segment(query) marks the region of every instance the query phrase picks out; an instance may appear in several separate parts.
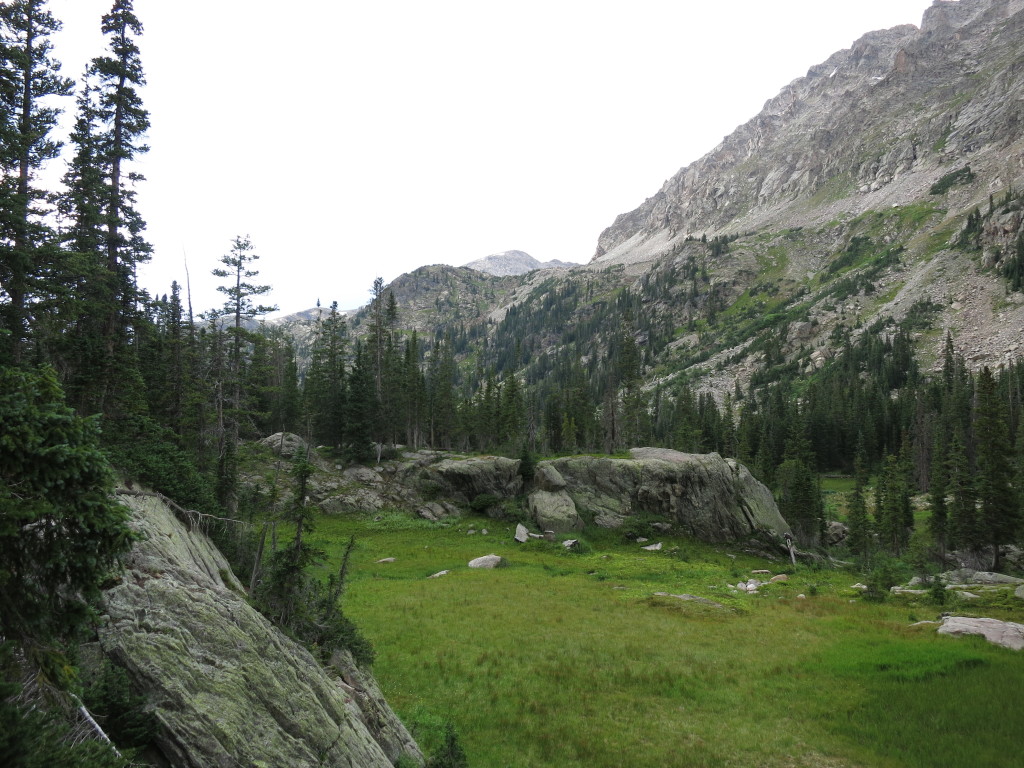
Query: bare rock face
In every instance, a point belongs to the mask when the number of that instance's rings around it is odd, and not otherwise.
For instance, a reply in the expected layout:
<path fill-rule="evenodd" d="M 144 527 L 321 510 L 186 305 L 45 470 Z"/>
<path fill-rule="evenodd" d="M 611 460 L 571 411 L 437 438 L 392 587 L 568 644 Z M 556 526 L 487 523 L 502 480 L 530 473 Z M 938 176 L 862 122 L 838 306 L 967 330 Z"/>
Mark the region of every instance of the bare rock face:
<path fill-rule="evenodd" d="M 752 120 L 739 127 L 707 155 L 676 173 L 658 192 L 633 211 L 621 215 L 600 236 L 594 260 L 603 265 L 644 261 L 668 251 L 686 236 L 748 230 L 793 219 L 794 205 L 815 199 L 833 199 L 842 210 L 855 215 L 870 208 L 913 202 L 956 163 L 969 155 L 972 168 L 994 179 L 1021 160 L 1018 102 L 1024 89 L 1017 65 L 1024 6 L 1022 0 L 940 0 L 925 12 L 921 28 L 905 25 L 868 33 L 785 87 Z M 830 218 L 839 211 L 829 209 L 823 215 Z"/>
<path fill-rule="evenodd" d="M 1024 625 L 988 618 L 973 618 L 950 616 L 943 619 L 942 626 L 938 629 L 938 633 L 953 636 L 978 635 L 982 636 L 991 643 L 1013 650 L 1019 650 L 1024 649 Z"/>
<path fill-rule="evenodd" d="M 332 679 L 307 651 L 282 634 L 248 604 L 226 561 L 202 532 L 187 529 L 160 499 L 145 496 L 128 498 L 135 527 L 143 536 L 131 553 L 121 582 L 104 593 L 105 616 L 98 640 L 104 652 L 127 670 L 134 687 L 146 696 L 161 726 L 155 743 L 167 764 L 182 768 L 226 768 L 241 765 L 269 765 L 311 768 L 318 766 L 351 766 L 389 768 L 403 752 L 418 760 L 423 758 L 410 735 L 395 717 L 366 674 L 344 667 L 354 684 Z"/>
<path fill-rule="evenodd" d="M 735 541 L 759 532 L 781 535 L 791 530 L 779 512 L 770 491 L 753 477 L 743 465 L 715 454 L 683 454 L 669 449 L 637 448 L 630 451 L 631 459 L 616 459 L 596 457 L 566 457 L 549 462 L 566 482 L 565 491 L 581 516 L 603 527 L 620 527 L 630 516 L 642 514 L 669 521 L 691 536 L 707 542 Z M 540 462 L 538 469 L 548 463 Z"/>
<path fill-rule="evenodd" d="M 503 457 L 480 457 L 465 459 L 447 459 L 421 469 L 416 481 L 423 495 L 436 495 L 441 499 L 467 505 L 480 495 L 486 494 L 502 498 L 518 495 L 522 487 L 522 479 L 518 474 L 519 461 Z"/>

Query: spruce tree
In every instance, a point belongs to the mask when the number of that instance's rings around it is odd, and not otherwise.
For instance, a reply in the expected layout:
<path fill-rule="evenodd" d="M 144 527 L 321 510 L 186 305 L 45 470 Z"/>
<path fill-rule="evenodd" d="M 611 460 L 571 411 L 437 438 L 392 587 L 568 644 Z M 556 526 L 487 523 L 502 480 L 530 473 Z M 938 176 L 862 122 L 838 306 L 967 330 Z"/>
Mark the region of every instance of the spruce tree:
<path fill-rule="evenodd" d="M 977 444 L 977 489 L 980 506 L 980 525 L 985 542 L 993 548 L 993 570 L 998 571 L 1001 566 L 1000 546 L 1013 541 L 1020 528 L 1021 513 L 1013 488 L 1012 452 L 1008 430 L 1009 418 L 1003 403 L 997 396 L 995 380 L 989 368 L 985 366 L 977 378 L 975 433 Z"/>
<path fill-rule="evenodd" d="M 344 317 L 338 312 L 337 302 L 333 302 L 326 318 L 319 316 L 313 339 L 303 392 L 306 413 L 312 427 L 313 436 L 317 441 L 339 449 L 344 439 L 344 415 L 346 391 L 345 354 L 347 329 Z"/>
<path fill-rule="evenodd" d="M 41 278 L 44 262 L 52 259 L 54 234 L 45 221 L 49 208 L 45 191 L 34 186 L 35 176 L 46 162 L 58 156 L 62 145 L 52 135 L 62 110 L 54 104 L 54 98 L 71 95 L 72 82 L 60 74 L 60 63 L 51 57 L 52 45 L 49 39 L 62 25 L 47 9 L 45 0 L 14 0 L 0 6 L 0 288 L 7 298 L 0 305 L 0 361 L 18 362 L 22 359 L 24 342 L 29 336 L 29 303 L 31 295 L 43 289 L 33 284 Z"/>
<path fill-rule="evenodd" d="M 929 476 L 929 506 L 930 510 L 929 525 L 929 530 L 935 543 L 939 550 L 940 557 L 944 562 L 948 541 L 948 532 L 949 526 L 946 499 L 948 490 L 947 465 L 948 459 L 946 447 L 941 434 L 936 434 L 932 455 Z"/>
<path fill-rule="evenodd" d="M 221 315 L 232 318 L 232 324 L 228 330 L 230 337 L 230 348 L 227 366 L 219 383 L 220 404 L 217 412 L 222 415 L 218 432 L 219 486 L 222 490 L 221 500 L 233 516 L 237 508 L 234 477 L 236 469 L 234 458 L 241 430 L 241 420 L 249 414 L 248 399 L 251 394 L 245 390 L 243 378 L 247 335 L 243 322 L 276 310 L 276 306 L 266 306 L 254 303 L 253 299 L 270 293 L 270 285 L 259 285 L 249 281 L 260 273 L 251 267 L 260 257 L 254 253 L 250 238 L 238 236 L 233 240 L 231 251 L 220 259 L 224 267 L 212 270 L 213 275 L 228 281 L 226 285 L 217 286 L 217 290 L 227 296 Z"/>

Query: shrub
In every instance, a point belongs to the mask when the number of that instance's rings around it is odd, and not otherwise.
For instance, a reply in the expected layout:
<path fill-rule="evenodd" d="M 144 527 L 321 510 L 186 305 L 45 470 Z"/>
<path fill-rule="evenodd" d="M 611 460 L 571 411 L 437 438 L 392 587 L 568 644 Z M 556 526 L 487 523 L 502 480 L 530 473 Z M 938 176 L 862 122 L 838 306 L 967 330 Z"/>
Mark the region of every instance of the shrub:
<path fill-rule="evenodd" d="M 449 722 L 445 728 L 444 742 L 430 757 L 426 762 L 424 768 L 468 768 L 469 764 L 454 727 Z"/>
<path fill-rule="evenodd" d="M 502 504 L 502 497 L 487 493 L 477 494 L 470 503 L 470 509 L 477 513 L 487 513 L 487 511 Z"/>
<path fill-rule="evenodd" d="M 974 180 L 975 176 L 968 165 L 946 174 L 930 187 L 929 193 L 932 195 L 940 195 L 944 193 L 954 186 L 963 184 L 967 184 Z"/>

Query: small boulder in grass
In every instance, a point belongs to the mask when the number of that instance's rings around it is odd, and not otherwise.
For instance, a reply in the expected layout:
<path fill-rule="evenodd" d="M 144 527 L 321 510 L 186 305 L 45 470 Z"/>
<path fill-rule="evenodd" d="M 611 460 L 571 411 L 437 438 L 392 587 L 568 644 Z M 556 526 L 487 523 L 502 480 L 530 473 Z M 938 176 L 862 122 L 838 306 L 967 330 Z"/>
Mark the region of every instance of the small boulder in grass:
<path fill-rule="evenodd" d="M 449 574 L 451 572 L 448 570 L 442 570 L 427 577 L 432 579 L 441 577 Z"/>
<path fill-rule="evenodd" d="M 784 574 L 779 574 L 769 579 L 769 583 L 787 582 L 789 579 L 788 575 Z"/>
<path fill-rule="evenodd" d="M 662 548 L 662 541 L 657 543 L 646 546 L 640 548 L 647 551 L 660 551 Z"/>
<path fill-rule="evenodd" d="M 505 564 L 505 560 L 502 557 L 495 554 L 490 554 L 473 559 L 468 563 L 468 567 L 476 569 L 491 569 L 499 567 Z"/>
<path fill-rule="evenodd" d="M 392 563 L 396 561 L 396 558 L 392 557 L 388 557 L 377 560 L 376 563 Z"/>

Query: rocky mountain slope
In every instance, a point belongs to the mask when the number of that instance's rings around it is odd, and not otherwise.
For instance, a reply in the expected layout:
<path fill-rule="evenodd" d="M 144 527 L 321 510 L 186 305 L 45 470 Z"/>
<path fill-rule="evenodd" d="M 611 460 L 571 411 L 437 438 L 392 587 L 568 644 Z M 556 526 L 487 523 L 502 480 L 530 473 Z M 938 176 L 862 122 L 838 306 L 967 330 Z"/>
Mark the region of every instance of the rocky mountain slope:
<path fill-rule="evenodd" d="M 1024 177 L 1024 0 L 936 0 L 921 23 L 868 33 L 782 89 L 758 114 L 700 160 L 681 170 L 636 210 L 623 214 L 600 235 L 592 263 L 572 270 L 490 278 L 441 267 L 425 267 L 392 283 L 404 326 L 428 334 L 453 327 L 467 334 L 476 365 L 515 366 L 528 379 L 542 377 L 553 360 L 574 358 L 591 367 L 624 328 L 643 350 L 643 378 L 651 385 L 682 375 L 719 395 L 783 363 L 808 371 L 825 364 L 847 340 L 909 324 L 925 366 L 934 363 L 947 330 L 972 366 L 996 365 L 1021 354 L 1024 295 L 1005 278 L 1020 243 Z M 513 362 L 512 345 L 522 354 Z"/>
<path fill-rule="evenodd" d="M 909 25 L 869 33 L 809 71 L 767 102 L 761 113 L 727 137 L 719 147 L 670 178 L 659 192 L 635 210 L 622 215 L 600 236 L 595 261 L 606 264 L 656 256 L 687 235 L 709 236 L 776 227 L 817 225 L 843 214 L 856 215 L 894 205 L 908 205 L 927 195 L 929 187 L 944 173 L 968 162 L 980 182 L 954 202 L 960 211 L 990 193 L 1004 190 L 1020 172 L 1022 96 L 1020 77 L 1022 19 L 1020 0 L 938 0 L 926 11 L 920 29 Z"/>
<path fill-rule="evenodd" d="M 567 269 L 577 266 L 577 264 L 555 260 L 541 262 L 523 251 L 512 250 L 478 259 L 463 265 L 465 267 L 496 276 L 508 276 L 525 274 L 532 271 L 542 269 Z"/>

